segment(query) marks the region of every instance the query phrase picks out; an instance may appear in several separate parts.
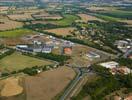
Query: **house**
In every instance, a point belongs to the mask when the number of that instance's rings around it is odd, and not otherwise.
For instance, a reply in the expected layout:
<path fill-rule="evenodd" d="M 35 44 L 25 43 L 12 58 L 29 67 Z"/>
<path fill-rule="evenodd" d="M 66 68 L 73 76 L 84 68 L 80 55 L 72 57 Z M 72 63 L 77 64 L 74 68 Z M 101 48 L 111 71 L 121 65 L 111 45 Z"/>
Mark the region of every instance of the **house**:
<path fill-rule="evenodd" d="M 119 66 L 119 63 L 118 63 L 114 61 L 110 61 L 110 62 L 101 63 L 98 65 L 102 65 L 100 66 L 111 69 L 115 68 Z"/>

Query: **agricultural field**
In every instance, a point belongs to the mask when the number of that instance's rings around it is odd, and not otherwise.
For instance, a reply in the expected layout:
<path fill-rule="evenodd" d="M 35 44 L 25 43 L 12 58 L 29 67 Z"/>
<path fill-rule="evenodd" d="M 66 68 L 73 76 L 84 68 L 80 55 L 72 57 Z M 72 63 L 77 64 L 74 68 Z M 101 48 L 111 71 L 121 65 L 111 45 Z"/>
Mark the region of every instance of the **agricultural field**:
<path fill-rule="evenodd" d="M 108 11 L 104 12 L 106 11 L 98 12 L 104 15 L 106 15 L 117 18 L 128 19 L 132 19 L 132 12 L 131 11 L 127 11 L 117 10 L 111 10 L 113 11 Z"/>
<path fill-rule="evenodd" d="M 63 17 L 63 19 L 52 21 L 48 21 L 51 22 L 54 24 L 61 26 L 69 26 L 74 22 L 77 20 L 81 19 L 77 16 L 76 15 L 64 14 Z"/>
<path fill-rule="evenodd" d="M 132 18 L 132 12 L 131 11 L 126 9 L 127 10 L 122 9 L 119 7 L 89 7 L 91 8 L 87 8 L 94 13 L 99 14 L 103 16 L 103 15 L 106 16 L 117 19 L 127 20 L 131 20 Z"/>
<path fill-rule="evenodd" d="M 8 19 L 8 17 L 1 15 L 0 16 L 0 31 L 11 30 L 12 29 L 19 28 L 23 26 L 23 23 L 21 22 L 13 21 Z"/>
<path fill-rule="evenodd" d="M 91 11 L 105 11 L 114 10 L 116 8 L 112 7 L 97 7 L 93 6 L 91 7 L 85 8 L 88 9 Z"/>
<path fill-rule="evenodd" d="M 71 35 L 71 32 L 75 30 L 75 28 L 69 27 L 65 28 L 57 28 L 55 29 L 43 30 L 51 33 L 55 33 L 56 35 L 60 35 L 64 36 Z"/>
<path fill-rule="evenodd" d="M 9 46 L 16 46 L 18 44 L 29 44 L 29 42 L 24 40 L 21 38 L 6 38 L 2 39 L 1 37 L 1 43 L 6 45 Z"/>
<path fill-rule="evenodd" d="M 93 16 L 86 14 L 78 14 L 78 16 L 80 16 L 82 20 L 82 21 L 87 22 L 93 20 L 104 21 L 100 19 L 94 16 Z"/>
<path fill-rule="evenodd" d="M 120 21 L 128 24 L 127 26 L 128 26 L 132 27 L 132 20 L 122 20 Z"/>
<path fill-rule="evenodd" d="M 36 19 L 43 19 L 41 20 L 45 19 L 44 20 L 46 19 L 59 20 L 63 18 L 59 15 L 57 14 L 49 14 L 48 12 L 44 11 L 42 12 L 31 15 Z"/>
<path fill-rule="evenodd" d="M 12 14 L 8 15 L 9 18 L 13 20 L 23 21 L 26 20 L 33 20 L 32 15 L 31 17 L 31 13 L 25 13 L 23 14 Z"/>
<path fill-rule="evenodd" d="M 23 69 L 27 67 L 40 66 L 48 65 L 53 64 L 53 62 L 46 60 L 42 60 L 35 58 L 23 55 L 19 54 L 21 53 L 16 52 L 12 54 L 12 55 L 4 57 L 4 58 L 0 60 L 0 66 L 1 66 L 0 70 L 6 71 L 4 70 L 11 71 Z"/>
<path fill-rule="evenodd" d="M 1 6 L 0 8 L 0 12 L 5 11 L 9 9 L 9 7 L 5 6 Z"/>
<path fill-rule="evenodd" d="M 24 36 L 22 35 L 34 34 L 34 32 L 30 30 L 26 29 L 17 29 L 13 30 L 0 32 L 0 37 L 14 38 L 17 37 Z"/>
<path fill-rule="evenodd" d="M 108 16 L 110 15 L 107 15 L 95 14 L 95 16 L 103 20 L 108 21 L 119 22 L 123 22 L 129 25 L 126 26 L 132 26 L 132 20 L 127 19 L 129 20 L 125 19 L 124 19 Z"/>
<path fill-rule="evenodd" d="M 105 15 L 99 14 L 95 14 L 96 17 L 106 21 L 107 21 L 120 22 L 121 19 L 119 18 L 117 18 Z"/>
<path fill-rule="evenodd" d="M 50 100 L 54 99 L 55 96 L 62 92 L 63 92 L 63 91 L 70 82 L 74 78 L 76 74 L 71 68 L 66 67 L 62 67 L 60 68 L 59 68 L 52 70 L 40 73 L 40 74 L 35 76 L 31 76 L 25 77 L 25 84 L 27 96 L 27 100 L 41 100 L 45 99 L 46 100 Z"/>
<path fill-rule="evenodd" d="M 21 80 L 19 77 L 10 77 L 6 79 L 0 81 L 0 89 L 1 87 L 0 91 L 1 89 L 0 93 L 0 97 L 8 97 L 17 95 L 22 93 L 23 91 L 23 87 L 21 87 L 19 83 Z"/>
<path fill-rule="evenodd" d="M 26 8 L 28 7 L 24 8 L 19 8 L 12 10 L 11 14 L 23 14 L 21 13 L 26 14 L 26 13 L 35 14 L 41 12 L 45 11 L 43 10 L 45 9 L 39 9 L 36 7 L 32 7 Z"/>

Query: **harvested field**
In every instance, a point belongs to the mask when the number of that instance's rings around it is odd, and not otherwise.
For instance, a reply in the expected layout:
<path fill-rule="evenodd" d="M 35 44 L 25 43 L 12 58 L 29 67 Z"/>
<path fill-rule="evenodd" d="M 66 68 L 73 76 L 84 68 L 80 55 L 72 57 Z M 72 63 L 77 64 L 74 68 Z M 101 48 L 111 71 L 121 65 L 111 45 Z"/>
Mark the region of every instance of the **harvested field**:
<path fill-rule="evenodd" d="M 22 14 L 18 14 L 8 15 L 9 18 L 13 20 L 21 20 L 19 21 L 24 20 L 32 20 L 33 19 L 31 15 L 31 13 L 26 13 Z"/>
<path fill-rule="evenodd" d="M 104 21 L 100 19 L 95 17 L 96 16 L 93 16 L 85 14 L 78 14 L 78 16 L 80 16 L 83 21 L 86 22 L 93 20 Z"/>
<path fill-rule="evenodd" d="M 75 28 L 69 27 L 67 28 L 59 28 L 46 30 L 44 30 L 48 32 L 55 33 L 57 35 L 68 36 L 66 35 L 71 35 L 71 32 L 74 31 Z"/>
<path fill-rule="evenodd" d="M 15 21 L 10 20 L 5 16 L 1 16 L 0 14 L 0 31 L 8 30 L 22 27 L 23 25 L 23 23 Z"/>
<path fill-rule="evenodd" d="M 31 44 L 27 41 L 25 41 L 20 38 L 3 38 L 5 39 L 1 39 L 1 43 L 6 45 L 9 46 L 16 46 L 18 44 Z"/>
<path fill-rule="evenodd" d="M 70 82 L 75 76 L 76 75 L 74 71 L 70 68 L 66 67 L 62 67 L 60 68 L 59 68 L 52 70 L 44 72 L 43 72 L 40 74 L 36 76 L 32 77 L 30 76 L 25 78 L 25 82 L 27 95 L 27 100 L 52 100 L 57 94 L 61 93 L 64 89 Z"/>
<path fill-rule="evenodd" d="M 58 20 L 63 18 L 59 15 L 55 14 L 50 14 L 46 12 L 42 12 L 35 14 L 32 16 L 36 19 L 57 19 Z"/>
<path fill-rule="evenodd" d="M 92 11 L 108 11 L 116 9 L 113 7 L 88 7 L 90 8 L 86 8 Z"/>
<path fill-rule="evenodd" d="M 132 26 L 132 20 L 121 20 L 121 22 L 124 22 L 128 24 L 128 26 Z"/>
<path fill-rule="evenodd" d="M 5 6 L 1 6 L 0 8 L 0 12 L 3 11 L 4 11 L 8 10 L 9 7 Z"/>
<path fill-rule="evenodd" d="M 30 7 L 25 9 L 21 8 L 20 8 L 13 10 L 13 14 L 23 14 L 21 13 L 25 14 L 23 13 L 29 13 L 33 14 L 38 13 L 42 11 L 44 11 L 44 9 L 38 9 L 34 7 L 35 8 Z"/>
<path fill-rule="evenodd" d="M 1 96 L 7 97 L 12 96 L 14 96 L 22 93 L 23 92 L 23 88 L 19 85 L 19 78 L 17 77 L 18 78 L 14 77 L 10 77 L 10 78 L 5 79 L 0 82 L 2 83 L 1 86 L 3 83 L 3 87 L 1 91 Z"/>
<path fill-rule="evenodd" d="M 46 60 L 42 60 L 35 58 L 23 55 L 19 54 L 21 53 L 16 52 L 12 54 L 12 55 L 4 57 L 4 58 L 0 60 L 0 66 L 1 66 L 0 70 L 4 70 L 2 71 L 6 70 L 11 71 L 23 69 L 27 67 L 40 66 L 48 65 L 53 64 L 55 64 L 53 62 Z"/>

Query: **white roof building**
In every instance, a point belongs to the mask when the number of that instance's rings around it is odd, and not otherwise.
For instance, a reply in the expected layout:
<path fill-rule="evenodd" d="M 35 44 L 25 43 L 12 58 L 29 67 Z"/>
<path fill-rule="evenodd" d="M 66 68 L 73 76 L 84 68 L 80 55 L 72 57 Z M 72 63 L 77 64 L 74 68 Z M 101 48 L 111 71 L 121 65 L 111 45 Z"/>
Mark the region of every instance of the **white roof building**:
<path fill-rule="evenodd" d="M 106 68 L 113 69 L 111 68 L 115 68 L 119 66 L 119 63 L 113 61 L 109 61 L 111 62 L 100 63 L 100 65 Z"/>
<path fill-rule="evenodd" d="M 17 47 L 22 48 L 28 48 L 28 46 L 26 45 L 18 45 L 15 47 L 19 48 Z"/>
<path fill-rule="evenodd" d="M 89 52 L 85 55 L 89 58 L 100 58 L 100 55 L 96 54 L 98 53 L 93 52 Z"/>

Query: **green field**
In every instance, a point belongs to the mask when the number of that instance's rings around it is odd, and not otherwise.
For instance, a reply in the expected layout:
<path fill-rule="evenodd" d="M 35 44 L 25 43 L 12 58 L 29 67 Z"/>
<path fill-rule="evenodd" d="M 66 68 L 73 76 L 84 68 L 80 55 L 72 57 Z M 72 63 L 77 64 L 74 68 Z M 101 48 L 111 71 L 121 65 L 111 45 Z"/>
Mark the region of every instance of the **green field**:
<path fill-rule="evenodd" d="M 75 15 L 65 14 L 63 15 L 63 19 L 54 21 L 51 21 L 54 23 L 61 26 L 68 26 L 72 24 L 74 21 L 75 23 L 75 20 L 81 19 L 79 17 Z"/>
<path fill-rule="evenodd" d="M 128 19 L 132 19 L 132 12 L 130 11 L 117 10 L 114 10 L 112 11 L 103 12 L 100 14 L 104 15 L 117 18 Z"/>
<path fill-rule="evenodd" d="M 95 16 L 101 19 L 108 21 L 112 21 L 116 22 L 122 20 L 119 18 L 117 18 L 105 15 L 97 14 Z"/>
<path fill-rule="evenodd" d="M 15 52 L 15 53 L 9 56 L 7 56 L 4 58 L 0 60 L 0 70 L 6 71 L 4 70 L 11 71 L 23 69 L 27 67 L 40 66 L 46 65 L 53 64 L 53 62 L 46 60 L 42 60 L 35 58 L 23 55 L 19 54 L 21 53 Z"/>
<path fill-rule="evenodd" d="M 33 34 L 33 31 L 26 29 L 16 29 L 14 30 L 6 31 L 0 32 L 0 37 L 17 37 L 27 34 Z"/>

